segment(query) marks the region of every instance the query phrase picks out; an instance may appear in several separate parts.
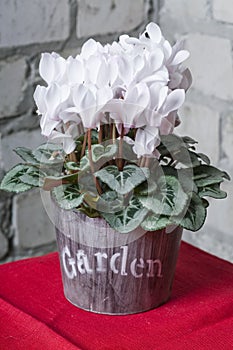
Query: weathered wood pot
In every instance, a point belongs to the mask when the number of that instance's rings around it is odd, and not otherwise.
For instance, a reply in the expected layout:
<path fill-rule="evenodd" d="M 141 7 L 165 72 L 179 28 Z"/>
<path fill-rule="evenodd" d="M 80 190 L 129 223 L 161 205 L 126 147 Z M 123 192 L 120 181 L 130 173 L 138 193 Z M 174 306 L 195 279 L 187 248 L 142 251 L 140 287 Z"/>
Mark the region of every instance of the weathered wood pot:
<path fill-rule="evenodd" d="M 55 204 L 55 219 L 57 238 L 64 289 L 64 294 L 69 301 L 80 308 L 93 312 L 119 315 L 136 313 L 155 308 L 166 302 L 170 296 L 182 232 L 182 228 L 178 227 L 168 234 L 164 230 L 152 232 L 146 232 L 138 229 L 129 234 L 122 234 L 115 231 L 102 219 L 92 219 L 77 211 L 66 211 L 59 208 Z"/>

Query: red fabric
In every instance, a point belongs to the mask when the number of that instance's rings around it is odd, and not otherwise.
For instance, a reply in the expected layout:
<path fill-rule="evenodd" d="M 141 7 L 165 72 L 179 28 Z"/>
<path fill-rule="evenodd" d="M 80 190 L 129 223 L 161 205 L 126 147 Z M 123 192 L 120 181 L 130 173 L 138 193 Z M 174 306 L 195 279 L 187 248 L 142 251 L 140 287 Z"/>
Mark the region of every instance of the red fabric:
<path fill-rule="evenodd" d="M 19 349 L 26 350 L 54 350 L 78 350 L 174 350 L 178 349 L 199 350 L 214 349 L 221 350 L 233 350 L 233 265 L 201 251 L 182 242 L 173 290 L 172 298 L 164 305 L 154 310 L 139 314 L 127 316 L 111 316 L 94 314 L 78 309 L 67 301 L 63 295 L 59 264 L 57 252 L 43 257 L 28 259 L 0 266 L 0 350 L 15 350 Z"/>

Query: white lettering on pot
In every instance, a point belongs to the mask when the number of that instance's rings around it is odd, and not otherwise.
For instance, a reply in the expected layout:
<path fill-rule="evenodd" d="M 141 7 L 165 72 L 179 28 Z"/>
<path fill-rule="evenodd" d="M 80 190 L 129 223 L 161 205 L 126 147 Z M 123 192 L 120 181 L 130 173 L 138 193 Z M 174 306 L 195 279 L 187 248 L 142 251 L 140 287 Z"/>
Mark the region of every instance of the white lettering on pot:
<path fill-rule="evenodd" d="M 68 247 L 67 246 L 63 249 L 62 254 L 62 259 L 64 270 L 66 274 L 69 279 L 73 279 L 77 274 L 75 267 L 75 261 L 72 257 L 71 259 L 71 254 Z M 68 263 L 70 267 L 71 265 L 71 270 L 69 270 L 66 264 L 66 254 L 68 257 Z"/>
<path fill-rule="evenodd" d="M 119 274 L 122 276 L 127 276 L 129 272 L 135 278 L 141 278 L 145 276 L 149 278 L 156 277 L 162 277 L 162 264 L 160 259 L 147 259 L 146 261 L 142 257 L 133 259 L 132 261 L 128 263 L 128 246 L 120 246 L 121 252 L 114 253 L 111 257 L 105 252 L 99 252 L 95 253 L 92 257 L 88 257 L 83 249 L 78 249 L 75 255 L 76 259 L 72 257 L 69 249 L 66 245 L 62 251 L 62 262 L 65 274 L 70 279 L 74 279 L 78 273 L 82 274 L 105 273 L 107 270 L 107 265 L 114 274 Z"/>
<path fill-rule="evenodd" d="M 108 257 L 106 253 L 99 252 L 93 255 L 97 257 L 97 266 L 96 271 L 101 272 L 105 272 L 106 270 L 105 266 L 104 268 L 103 265 L 103 258 L 105 259 L 109 258 Z"/>
<path fill-rule="evenodd" d="M 147 277 L 154 277 L 155 275 L 155 271 L 154 273 L 155 268 L 155 264 L 157 264 L 158 268 L 157 277 L 162 277 L 161 270 L 162 272 L 162 265 L 160 260 L 158 259 L 154 260 L 147 260 L 147 262 L 149 266 L 147 274 Z"/>
<path fill-rule="evenodd" d="M 144 269 L 145 266 L 144 261 L 141 257 L 140 259 L 140 263 L 138 265 L 137 262 L 137 258 L 135 258 L 131 263 L 130 268 L 132 275 L 136 278 L 141 278 L 143 276 L 143 272 L 140 273 L 140 274 L 136 272 L 136 268 L 139 268 Z"/>
<path fill-rule="evenodd" d="M 77 254 L 77 266 L 80 273 L 83 274 L 86 272 L 89 274 L 93 273 L 93 270 L 89 267 L 89 263 L 87 255 L 85 254 L 83 250 L 78 250 L 76 256 Z"/>

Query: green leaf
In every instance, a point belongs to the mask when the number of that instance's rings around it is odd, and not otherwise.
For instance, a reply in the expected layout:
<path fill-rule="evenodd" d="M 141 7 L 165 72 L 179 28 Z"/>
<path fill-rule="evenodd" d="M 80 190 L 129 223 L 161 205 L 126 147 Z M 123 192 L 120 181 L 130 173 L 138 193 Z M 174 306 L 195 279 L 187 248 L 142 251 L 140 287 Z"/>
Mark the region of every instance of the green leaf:
<path fill-rule="evenodd" d="M 159 146 L 157 148 L 160 153 L 162 156 L 166 156 L 172 154 L 177 151 L 180 150 L 181 147 L 185 145 L 182 139 L 178 136 L 174 134 L 170 134 L 168 135 L 161 135 L 160 138 L 161 142 Z"/>
<path fill-rule="evenodd" d="M 64 162 L 65 153 L 60 145 L 50 143 L 46 143 L 39 146 L 33 153 L 34 156 L 38 162 L 46 164 L 59 164 Z"/>
<path fill-rule="evenodd" d="M 152 231 L 161 230 L 173 224 L 175 224 L 175 220 L 171 220 L 173 219 L 165 216 L 158 216 L 154 214 L 147 216 L 146 219 L 141 223 L 141 227 L 145 230 L 148 231 Z"/>
<path fill-rule="evenodd" d="M 77 164 L 76 162 L 70 162 L 72 161 L 64 163 L 64 167 L 68 170 L 75 171 L 81 170 L 80 169 Z"/>
<path fill-rule="evenodd" d="M 34 187 L 41 187 L 43 184 L 43 180 L 46 175 L 46 174 L 36 167 L 30 166 L 26 172 L 25 173 L 25 174 L 20 177 L 21 181 L 22 181 L 26 184 L 30 185 Z"/>
<path fill-rule="evenodd" d="M 83 203 L 84 194 L 80 194 L 79 188 L 78 185 L 71 184 L 68 184 L 60 186 L 54 188 L 52 192 L 58 204 L 62 209 L 69 210 L 73 209 L 81 205 L 82 201 Z"/>
<path fill-rule="evenodd" d="M 113 166 L 108 166 L 96 172 L 95 175 L 97 177 L 103 182 L 107 184 L 111 189 L 117 192 L 122 195 L 127 194 L 137 186 L 147 179 L 149 175 L 149 170 L 146 168 L 140 168 L 135 165 L 126 165 L 123 170 L 124 171 L 119 171 L 116 166 L 112 165 Z"/>
<path fill-rule="evenodd" d="M 33 154 L 33 151 L 27 148 L 23 147 L 16 147 L 18 148 L 14 149 L 14 152 L 22 158 L 25 162 L 33 164 L 37 164 L 39 163 L 38 161 Z"/>
<path fill-rule="evenodd" d="M 101 213 L 101 215 L 109 224 L 113 229 L 122 233 L 127 233 L 132 231 L 138 227 L 144 219 L 148 213 L 148 210 L 142 206 L 138 199 L 136 197 L 132 197 L 129 203 L 129 205 L 122 210 L 116 213 Z"/>
<path fill-rule="evenodd" d="M 164 176 L 159 179 L 158 183 L 158 187 L 156 191 L 150 195 L 146 196 L 138 196 L 139 199 L 143 206 L 150 210 L 157 215 L 168 215 L 166 216 L 175 215 L 179 215 L 184 209 L 188 203 L 188 196 L 183 190 L 177 178 L 172 176 Z"/>
<path fill-rule="evenodd" d="M 19 164 L 14 167 L 6 174 L 2 180 L 0 187 L 1 190 L 18 193 L 23 192 L 30 190 L 33 186 L 22 181 L 21 177 L 25 174 L 27 173 L 27 171 L 33 166 L 23 164 Z"/>
<path fill-rule="evenodd" d="M 97 194 L 96 183 L 94 180 L 93 174 L 92 174 L 89 172 L 79 173 L 79 179 L 78 181 L 81 193 L 82 192 L 91 192 L 95 194 Z"/>
<path fill-rule="evenodd" d="M 104 193 L 98 198 L 98 200 L 96 204 L 96 208 L 99 212 L 112 213 L 118 212 L 122 210 L 124 207 L 124 200 L 123 196 L 118 196 L 117 192 L 113 191 L 108 191 Z"/>
<path fill-rule="evenodd" d="M 220 184 L 218 182 L 217 184 L 213 184 L 202 188 L 200 189 L 198 194 L 201 198 L 206 196 L 211 197 L 217 199 L 223 199 L 227 197 L 227 193 L 226 192 L 221 190 L 220 188 Z"/>
<path fill-rule="evenodd" d="M 89 160 L 87 156 L 83 156 L 80 161 L 80 170 L 82 171 L 86 171 L 90 169 L 90 165 Z"/>
<path fill-rule="evenodd" d="M 203 225 L 205 221 L 206 217 L 206 210 L 205 205 L 202 200 L 197 194 L 193 193 L 188 209 L 185 214 L 183 218 L 181 218 L 181 220 L 180 225 L 184 228 L 191 231 L 198 231 Z"/>
<path fill-rule="evenodd" d="M 206 165 L 201 165 L 195 168 L 194 169 L 194 178 L 195 182 L 198 187 L 205 187 L 213 184 L 220 183 L 225 179 L 230 179 L 228 174 L 212 166 Z"/>
<path fill-rule="evenodd" d="M 193 145 L 199 143 L 190 137 L 186 136 L 185 136 L 183 137 L 182 138 L 183 142 L 184 142 L 191 145 Z"/>
<path fill-rule="evenodd" d="M 210 165 L 210 160 L 207 155 L 206 155 L 202 153 L 197 153 L 198 159 L 199 157 L 202 161 L 208 165 Z"/>
<path fill-rule="evenodd" d="M 117 152 L 118 148 L 117 144 L 111 144 L 104 146 L 105 145 L 95 144 L 97 145 L 92 145 L 91 149 L 92 151 L 92 158 L 94 163 L 100 160 L 104 159 L 108 160 L 112 160 L 115 155 Z"/>

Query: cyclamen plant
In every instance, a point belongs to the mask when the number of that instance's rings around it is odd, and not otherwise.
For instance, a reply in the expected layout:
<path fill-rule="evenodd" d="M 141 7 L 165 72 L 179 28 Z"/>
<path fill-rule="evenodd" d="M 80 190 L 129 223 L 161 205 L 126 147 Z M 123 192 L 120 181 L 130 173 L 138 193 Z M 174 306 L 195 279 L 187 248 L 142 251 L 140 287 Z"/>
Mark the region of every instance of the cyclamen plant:
<path fill-rule="evenodd" d="M 164 38 L 158 25 L 151 22 L 137 39 L 123 34 L 118 41 L 104 46 L 92 39 L 86 42 L 77 56 L 65 59 L 55 53 L 43 53 L 40 61 L 39 73 L 48 86 L 37 86 L 34 96 L 40 117 L 41 132 L 49 142 L 33 150 L 21 147 L 14 150 L 26 163 L 17 165 L 6 174 L 1 183 L 1 189 L 18 193 L 38 187 L 51 191 L 54 199 L 61 208 L 69 210 L 76 209 L 91 217 L 103 217 L 111 227 L 123 233 L 129 232 L 140 226 L 147 231 L 159 230 L 171 225 L 179 225 L 189 230 L 195 231 L 201 228 L 205 220 L 208 203 L 204 197 L 225 198 L 227 194 L 220 189 L 220 184 L 229 177 L 227 173 L 211 166 L 207 156 L 194 150 L 196 141 L 188 137 L 180 137 L 174 134 L 174 129 L 180 122 L 177 112 L 184 102 L 186 93 L 192 82 L 190 70 L 183 67 L 183 63 L 189 56 L 189 52 L 183 49 L 183 42 L 176 43 L 173 47 Z"/>

